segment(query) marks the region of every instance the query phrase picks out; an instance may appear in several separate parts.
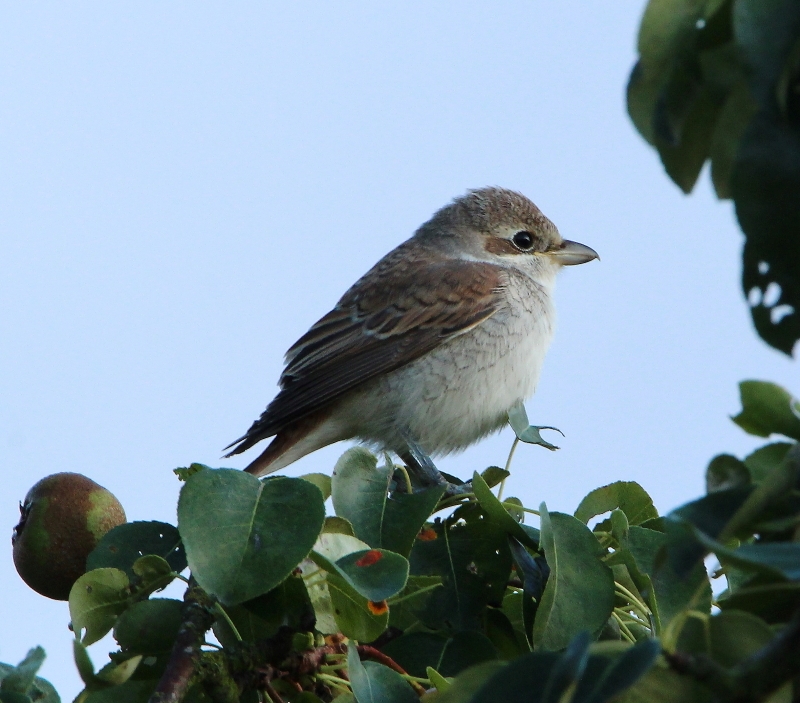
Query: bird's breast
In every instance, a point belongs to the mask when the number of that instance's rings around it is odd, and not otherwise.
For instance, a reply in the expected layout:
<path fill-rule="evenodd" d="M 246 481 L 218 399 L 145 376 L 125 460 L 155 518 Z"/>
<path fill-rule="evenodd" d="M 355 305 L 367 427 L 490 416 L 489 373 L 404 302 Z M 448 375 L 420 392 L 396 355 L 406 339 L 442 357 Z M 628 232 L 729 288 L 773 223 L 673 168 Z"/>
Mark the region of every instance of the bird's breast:
<path fill-rule="evenodd" d="M 509 286 L 505 293 L 505 304 L 492 316 L 479 325 L 441 345 L 424 356 L 384 377 L 367 404 L 361 407 L 361 424 L 367 411 L 373 418 L 362 437 L 392 448 L 402 447 L 402 437 L 397 433 L 400 428 L 410 432 L 427 452 L 433 455 L 444 454 L 461 449 L 502 427 L 506 421 L 506 413 L 514 404 L 531 396 L 535 390 L 546 351 L 552 338 L 555 317 L 549 295 L 536 285 Z"/>

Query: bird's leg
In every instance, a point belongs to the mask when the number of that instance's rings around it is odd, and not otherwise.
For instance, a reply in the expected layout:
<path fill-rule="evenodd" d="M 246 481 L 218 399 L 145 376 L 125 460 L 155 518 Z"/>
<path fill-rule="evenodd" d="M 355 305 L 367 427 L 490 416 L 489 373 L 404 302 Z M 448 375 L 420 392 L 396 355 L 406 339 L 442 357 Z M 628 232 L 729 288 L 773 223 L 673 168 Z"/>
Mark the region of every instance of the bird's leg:
<path fill-rule="evenodd" d="M 422 489 L 437 486 L 445 486 L 444 497 L 450 497 L 473 492 L 470 482 L 457 484 L 449 480 L 456 477 L 445 477 L 436 467 L 430 457 L 414 439 L 407 433 L 403 433 L 404 439 L 408 449 L 404 452 L 400 453 L 400 457 L 406 465 L 410 473 Z"/>

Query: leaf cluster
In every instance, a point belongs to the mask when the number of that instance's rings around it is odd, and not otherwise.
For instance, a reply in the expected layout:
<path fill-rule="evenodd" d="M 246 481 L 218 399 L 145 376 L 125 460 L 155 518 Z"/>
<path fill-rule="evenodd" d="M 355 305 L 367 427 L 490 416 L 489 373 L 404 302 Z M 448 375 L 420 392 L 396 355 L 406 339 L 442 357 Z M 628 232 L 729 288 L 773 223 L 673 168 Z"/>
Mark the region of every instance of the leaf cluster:
<path fill-rule="evenodd" d="M 650 0 L 641 21 L 638 39 L 639 59 L 631 74 L 627 91 L 628 113 L 639 132 L 656 149 L 669 176 L 685 193 L 691 191 L 705 162 L 709 160 L 712 180 L 719 198 L 733 198 L 740 226 L 745 234 L 742 283 L 758 334 L 769 344 L 789 355 L 800 334 L 800 197 L 800 6 L 792 0 Z"/>

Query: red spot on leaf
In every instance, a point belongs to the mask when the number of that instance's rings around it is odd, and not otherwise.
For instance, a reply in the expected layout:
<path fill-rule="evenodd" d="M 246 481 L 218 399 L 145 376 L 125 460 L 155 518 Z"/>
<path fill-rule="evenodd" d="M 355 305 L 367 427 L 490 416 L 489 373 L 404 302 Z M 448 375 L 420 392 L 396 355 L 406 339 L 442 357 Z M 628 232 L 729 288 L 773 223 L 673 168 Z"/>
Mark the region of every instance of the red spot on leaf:
<path fill-rule="evenodd" d="M 378 602 L 368 601 L 368 608 L 372 614 L 377 616 L 385 614 L 389 610 L 386 600 L 383 600 Z"/>
<path fill-rule="evenodd" d="M 418 540 L 423 541 L 430 541 L 437 540 L 438 536 L 435 530 L 431 528 L 425 528 L 420 531 L 417 537 Z"/>
<path fill-rule="evenodd" d="M 369 550 L 360 558 L 354 564 L 359 567 L 365 567 L 370 566 L 374 564 L 383 558 L 383 554 L 378 550 Z"/>

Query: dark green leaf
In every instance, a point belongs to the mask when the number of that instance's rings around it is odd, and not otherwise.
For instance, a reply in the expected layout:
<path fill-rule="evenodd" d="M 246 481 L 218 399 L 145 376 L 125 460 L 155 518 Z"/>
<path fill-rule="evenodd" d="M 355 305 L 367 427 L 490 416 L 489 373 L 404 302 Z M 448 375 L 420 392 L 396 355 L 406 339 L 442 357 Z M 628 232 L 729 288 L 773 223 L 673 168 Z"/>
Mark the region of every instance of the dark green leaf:
<path fill-rule="evenodd" d="M 730 181 L 740 143 L 747 127 L 754 116 L 757 106 L 754 102 L 745 81 L 741 80 L 730 92 L 725 101 L 719 114 L 711 139 L 710 152 L 712 181 L 718 198 L 727 199 L 732 197 Z"/>
<path fill-rule="evenodd" d="M 762 585 L 744 586 L 728 592 L 718 599 L 719 605 L 723 610 L 741 610 L 749 612 L 770 624 L 785 623 L 800 606 L 800 583 L 780 581 L 767 583 Z"/>
<path fill-rule="evenodd" d="M 86 646 L 100 640 L 113 626 L 118 616 L 127 608 L 130 595 L 129 582 L 125 572 L 114 568 L 101 568 L 86 573 L 76 581 L 70 592 L 69 607 L 73 630 L 78 635 L 82 630 L 86 630 L 81 640 Z"/>
<path fill-rule="evenodd" d="M 490 518 L 497 523 L 497 527 L 533 549 L 538 548 L 538 543 L 533 541 L 522 528 L 519 521 L 515 519 L 492 492 L 477 470 L 473 475 L 472 483 L 473 491 L 481 506 Z"/>
<path fill-rule="evenodd" d="M 409 673 L 416 676 L 424 677 L 428 666 L 434 667 L 442 676 L 454 676 L 463 670 L 480 662 L 497 659 L 498 651 L 489 639 L 481 633 L 473 631 L 454 632 L 450 637 L 438 633 L 416 632 L 403 635 L 384 646 L 381 650 L 394 660 Z"/>
<path fill-rule="evenodd" d="M 183 605 L 181 601 L 170 599 L 151 599 L 132 604 L 117 620 L 114 626 L 114 636 L 123 652 L 131 653 L 154 654 L 170 651 L 173 645 L 182 621 L 181 615 Z"/>
<path fill-rule="evenodd" d="M 398 673 L 380 664 L 368 661 L 362 664 L 360 660 L 355 645 L 348 643 L 348 672 L 352 687 L 357 703 L 417 703 L 418 697 L 407 681 Z"/>
<path fill-rule="evenodd" d="M 713 458 L 706 469 L 706 492 L 710 493 L 731 488 L 747 485 L 751 481 L 750 473 L 744 463 L 734 456 L 727 454 L 722 454 Z"/>
<path fill-rule="evenodd" d="M 281 583 L 310 551 L 322 529 L 325 509 L 321 494 L 315 486 L 301 479 L 278 477 L 261 481 L 241 471 L 220 469 L 202 471 L 190 477 L 181 491 L 178 507 L 178 523 L 192 573 L 202 587 L 225 604 L 234 605 L 261 595 Z"/>
<path fill-rule="evenodd" d="M 537 612 L 532 635 L 535 649 L 558 650 L 566 646 L 573 637 L 583 629 L 593 633 L 601 629 L 610 616 L 614 605 L 614 585 L 612 572 L 599 558 L 604 552 L 589 529 L 574 517 L 560 513 L 549 513 L 543 503 L 540 508 L 542 536 L 541 545 L 551 571 Z"/>
<path fill-rule="evenodd" d="M 479 689 L 499 671 L 504 671 L 507 665 L 503 662 L 495 660 L 481 663 L 468 669 L 460 674 L 445 691 L 437 696 L 436 703 L 472 703 L 475 692 Z"/>
<path fill-rule="evenodd" d="M 173 571 L 180 572 L 188 566 L 177 528 L 169 524 L 155 521 L 137 521 L 120 525 L 107 532 L 87 558 L 87 570 L 108 567 L 124 570 L 130 579 L 134 577 L 133 565 L 136 560 L 145 555 L 156 555 L 165 558 Z"/>
<path fill-rule="evenodd" d="M 507 660 L 512 660 L 531 650 L 526 643 L 521 643 L 513 625 L 503 610 L 496 608 L 487 608 L 484 615 L 485 619 L 485 629 L 486 635 L 498 652 L 500 657 Z"/>
<path fill-rule="evenodd" d="M 771 641 L 774 635 L 770 627 L 759 618 L 749 613 L 730 610 L 708 618 L 705 622 L 690 617 L 682 629 L 677 645 L 678 650 L 686 653 L 707 655 L 723 666 L 728 667 L 734 666 L 745 659 Z"/>
<path fill-rule="evenodd" d="M 649 519 L 656 518 L 658 514 L 650 497 L 642 487 L 635 482 L 619 481 L 594 490 L 583 499 L 575 512 L 575 517 L 586 525 L 591 518 L 618 508 L 624 512 L 630 525 L 638 525 Z"/>
<path fill-rule="evenodd" d="M 582 631 L 573 637 L 562 656 L 554 663 L 540 699 L 545 703 L 558 703 L 570 687 L 577 685 L 583 675 L 587 665 L 589 657 L 588 652 L 591 638 L 588 632 Z"/>
<path fill-rule="evenodd" d="M 364 448 L 354 447 L 349 450 L 337 461 L 332 480 L 332 499 L 337 515 L 346 519 L 353 525 L 355 535 L 372 547 L 388 549 L 404 556 L 409 555 L 417 534 L 435 507 L 444 491 L 444 487 L 435 487 L 411 494 L 395 493 L 389 498 L 388 493 L 393 467 L 387 466 L 377 467 L 377 458 Z"/>
<path fill-rule="evenodd" d="M 603 661 L 603 657 L 592 657 L 591 666 L 579 683 L 571 703 L 604 703 L 611 700 L 633 685 L 652 668 L 661 650 L 660 644 L 655 640 L 646 639 L 639 642 L 616 658 L 608 662 Z"/>
<path fill-rule="evenodd" d="M 442 577 L 442 587 L 433 591 L 420 617 L 425 624 L 434 629 L 444 628 L 458 630 L 481 628 L 483 608 L 487 605 L 499 606 L 503 598 L 511 567 L 511 560 L 505 532 L 489 519 L 478 505 L 474 504 L 460 509 L 449 518 L 432 526 L 436 539 L 417 540 L 410 556 L 412 574 L 419 575 L 438 576 Z"/>
<path fill-rule="evenodd" d="M 692 556 L 691 566 L 677 559 L 679 565 L 683 567 L 681 571 L 676 570 L 671 559 L 659 559 L 662 548 L 673 549 L 679 546 L 679 536 L 673 533 L 666 534 L 634 525 L 630 530 L 627 546 L 635 560 L 636 567 L 651 579 L 653 593 L 648 595 L 648 602 L 656 618 L 658 631 L 662 632 L 674 618 L 690 608 L 705 612 L 709 612 L 711 605 L 711 587 L 704 564 Z M 691 553 L 694 556 L 697 543 L 690 530 L 681 533 L 689 541 Z M 700 547 L 700 558 L 706 549 Z M 676 531 L 681 530 L 681 525 L 675 525 Z"/>
<path fill-rule="evenodd" d="M 789 449 L 794 445 L 786 442 L 776 442 L 764 446 L 754 451 L 744 459 L 744 463 L 748 470 L 754 482 L 761 482 L 776 468 L 783 462 Z"/>

